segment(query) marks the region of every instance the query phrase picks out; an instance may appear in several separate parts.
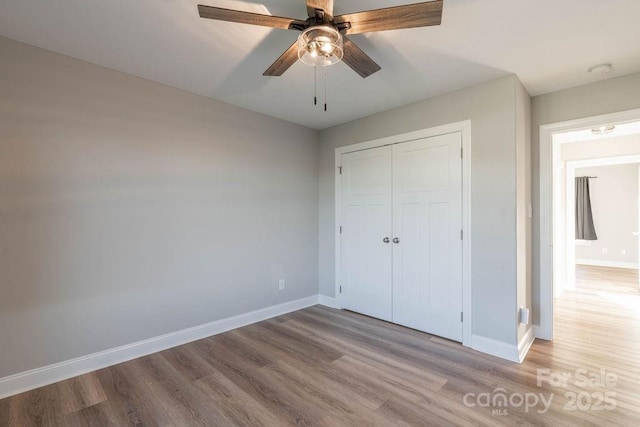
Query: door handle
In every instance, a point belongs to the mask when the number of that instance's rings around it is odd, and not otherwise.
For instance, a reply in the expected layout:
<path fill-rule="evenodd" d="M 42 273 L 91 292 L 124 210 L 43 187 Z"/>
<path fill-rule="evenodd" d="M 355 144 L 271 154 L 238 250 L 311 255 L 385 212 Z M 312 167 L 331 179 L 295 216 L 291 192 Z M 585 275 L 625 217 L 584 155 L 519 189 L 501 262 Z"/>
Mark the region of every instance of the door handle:
<path fill-rule="evenodd" d="M 400 241 L 398 237 L 394 237 L 396 238 L 393 238 L 393 243 L 394 243 L 398 244 Z"/>
<path fill-rule="evenodd" d="M 389 243 L 390 241 L 389 237 L 385 237 L 384 239 L 383 237 L 383 242 L 385 243 Z"/>

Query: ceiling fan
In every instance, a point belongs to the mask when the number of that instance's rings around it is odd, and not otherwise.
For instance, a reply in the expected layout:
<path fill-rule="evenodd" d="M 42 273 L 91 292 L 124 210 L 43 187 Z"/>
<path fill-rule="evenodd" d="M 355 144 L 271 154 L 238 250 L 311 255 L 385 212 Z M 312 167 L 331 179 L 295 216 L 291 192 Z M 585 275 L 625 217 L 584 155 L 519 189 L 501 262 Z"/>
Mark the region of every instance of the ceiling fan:
<path fill-rule="evenodd" d="M 203 5 L 198 5 L 200 17 L 204 18 L 290 30 L 301 31 L 300 37 L 262 74 L 266 76 L 280 76 L 299 59 L 305 63 L 316 66 L 327 66 L 342 60 L 359 75 L 364 78 L 380 70 L 380 66 L 361 50 L 347 35 L 389 30 L 437 25 L 441 23 L 443 0 L 439 0 L 333 16 L 333 0 L 306 0 L 308 18 L 304 20 L 294 19 L 221 8 Z"/>

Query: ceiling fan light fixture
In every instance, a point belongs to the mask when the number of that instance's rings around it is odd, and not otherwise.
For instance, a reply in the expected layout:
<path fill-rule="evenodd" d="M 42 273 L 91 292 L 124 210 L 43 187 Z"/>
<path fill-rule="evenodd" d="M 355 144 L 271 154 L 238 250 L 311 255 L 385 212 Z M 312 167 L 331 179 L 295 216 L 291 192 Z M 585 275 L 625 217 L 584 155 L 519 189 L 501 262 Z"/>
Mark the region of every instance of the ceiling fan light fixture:
<path fill-rule="evenodd" d="M 308 27 L 298 36 L 298 57 L 300 61 L 308 65 L 315 66 L 330 66 L 340 61 L 343 56 L 343 40 L 342 36 L 335 28 L 325 25 Z"/>

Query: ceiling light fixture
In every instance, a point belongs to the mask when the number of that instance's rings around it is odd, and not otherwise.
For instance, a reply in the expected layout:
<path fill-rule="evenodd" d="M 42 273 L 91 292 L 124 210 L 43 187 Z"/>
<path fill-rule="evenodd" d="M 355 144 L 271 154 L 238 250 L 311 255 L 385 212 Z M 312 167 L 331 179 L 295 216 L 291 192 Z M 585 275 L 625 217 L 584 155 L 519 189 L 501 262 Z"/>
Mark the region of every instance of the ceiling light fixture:
<path fill-rule="evenodd" d="M 323 67 L 332 65 L 340 61 L 343 56 L 343 39 L 341 34 L 333 27 L 326 25 L 308 27 L 298 36 L 298 57 L 303 63 L 313 66 L 321 66 Z"/>
<path fill-rule="evenodd" d="M 607 126 L 601 126 L 597 128 L 592 129 L 591 132 L 595 135 L 603 135 L 608 134 L 614 131 L 615 127 L 615 125 L 609 125 Z"/>
<path fill-rule="evenodd" d="M 607 74 L 611 72 L 612 70 L 612 64 L 608 63 L 604 63 L 606 64 L 599 64 L 589 68 L 588 72 L 598 74 Z"/>
<path fill-rule="evenodd" d="M 301 62 L 314 67 L 314 105 L 317 105 L 317 67 L 324 67 L 324 111 L 327 111 L 327 71 L 326 67 L 338 63 L 343 57 L 343 38 L 340 32 L 334 27 L 327 25 L 316 25 L 305 29 L 301 33 L 298 38 L 298 57 Z"/>

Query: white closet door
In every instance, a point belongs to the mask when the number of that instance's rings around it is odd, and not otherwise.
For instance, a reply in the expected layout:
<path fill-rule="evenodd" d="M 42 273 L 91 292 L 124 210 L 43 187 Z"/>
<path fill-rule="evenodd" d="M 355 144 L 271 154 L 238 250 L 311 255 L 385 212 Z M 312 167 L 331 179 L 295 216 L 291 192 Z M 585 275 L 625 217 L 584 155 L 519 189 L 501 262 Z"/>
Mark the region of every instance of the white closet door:
<path fill-rule="evenodd" d="M 391 189 L 392 185 L 391 160 L 391 147 L 387 146 L 358 152 L 344 154 L 342 158 L 341 195 L 341 266 L 340 286 L 342 286 L 341 303 L 344 308 L 388 321 L 392 321 L 392 244 L 383 242 L 385 238 L 391 238 L 392 217 Z"/>
<path fill-rule="evenodd" d="M 457 341 L 462 341 L 462 244 L 461 240 L 462 204 L 461 133 L 455 133 L 398 144 L 393 147 L 393 210 L 394 236 L 400 241 L 393 244 L 393 322 Z"/>

